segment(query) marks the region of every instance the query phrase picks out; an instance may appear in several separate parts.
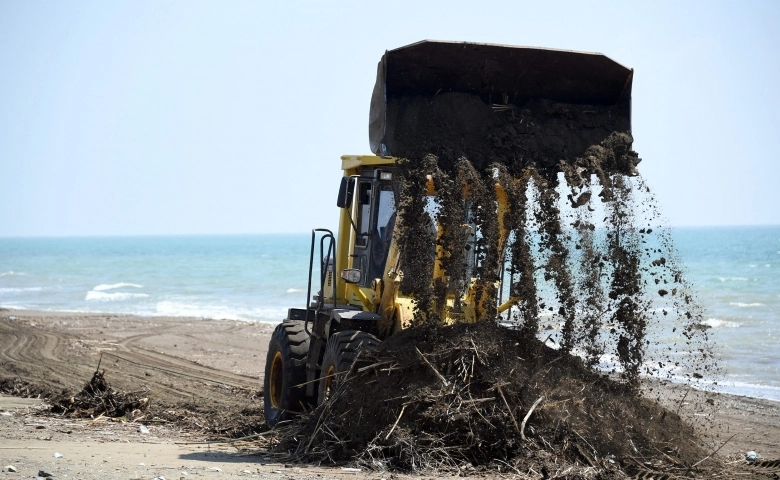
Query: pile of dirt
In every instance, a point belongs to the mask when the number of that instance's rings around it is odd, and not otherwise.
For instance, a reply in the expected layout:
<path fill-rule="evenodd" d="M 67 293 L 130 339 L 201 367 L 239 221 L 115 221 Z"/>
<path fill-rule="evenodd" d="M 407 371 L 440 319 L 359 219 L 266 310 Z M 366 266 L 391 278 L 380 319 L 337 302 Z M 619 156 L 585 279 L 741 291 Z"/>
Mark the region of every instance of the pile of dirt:
<path fill-rule="evenodd" d="M 554 478 L 582 478 L 582 472 L 598 472 L 600 478 L 621 478 L 619 471 L 648 470 L 670 473 L 681 472 L 706 456 L 690 427 L 674 413 L 638 396 L 624 384 L 591 370 L 577 357 L 552 348 L 519 332 L 487 322 L 471 325 L 462 324 L 446 327 L 418 326 L 392 336 L 375 351 L 362 351 L 353 367 L 336 386 L 329 401 L 291 425 L 280 428 L 276 451 L 307 461 L 350 462 L 372 469 L 390 469 L 415 472 L 489 470 L 515 473 L 569 471 L 568 476 Z"/>
<path fill-rule="evenodd" d="M 99 416 L 112 417 L 123 417 L 141 413 L 149 407 L 149 392 L 145 390 L 134 392 L 123 392 L 112 389 L 105 378 L 105 372 L 97 370 L 84 386 L 81 391 L 74 395 L 70 395 L 66 392 L 52 399 L 50 408 L 51 412 L 69 417 L 82 418 L 94 418 Z"/>

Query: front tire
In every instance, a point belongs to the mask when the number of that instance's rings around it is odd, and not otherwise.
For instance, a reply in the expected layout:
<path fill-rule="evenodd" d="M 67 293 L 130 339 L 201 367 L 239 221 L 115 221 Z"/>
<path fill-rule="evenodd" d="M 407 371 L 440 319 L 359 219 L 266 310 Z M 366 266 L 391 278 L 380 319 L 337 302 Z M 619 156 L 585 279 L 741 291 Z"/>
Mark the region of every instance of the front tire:
<path fill-rule="evenodd" d="M 265 368 L 264 385 L 264 413 L 267 424 L 271 427 L 275 426 L 280 421 L 289 419 L 296 413 L 302 411 L 303 406 L 306 402 L 305 386 L 298 386 L 306 382 L 306 362 L 309 346 L 309 337 L 304 328 L 304 322 L 300 321 L 285 320 L 282 324 L 278 325 L 272 334 L 269 345 Z"/>
<path fill-rule="evenodd" d="M 366 332 L 353 330 L 347 330 L 334 334 L 329 338 L 323 358 L 319 385 L 318 406 L 326 401 L 335 385 L 341 380 L 339 373 L 348 372 L 352 365 L 360 349 L 376 349 L 381 342 L 377 337 Z"/>

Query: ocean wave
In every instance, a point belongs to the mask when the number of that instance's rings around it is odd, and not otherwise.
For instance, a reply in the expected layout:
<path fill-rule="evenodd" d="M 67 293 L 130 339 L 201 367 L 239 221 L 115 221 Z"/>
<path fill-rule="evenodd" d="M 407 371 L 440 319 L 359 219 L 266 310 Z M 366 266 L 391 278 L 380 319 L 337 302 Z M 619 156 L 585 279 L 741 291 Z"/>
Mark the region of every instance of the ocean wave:
<path fill-rule="evenodd" d="M 0 303 L 0 308 L 3 308 L 15 310 L 25 310 L 29 307 L 26 307 L 21 305 Z"/>
<path fill-rule="evenodd" d="M 143 293 L 138 293 L 116 292 L 109 293 L 93 290 L 86 293 L 85 301 L 121 301 L 136 298 L 144 298 L 150 295 Z"/>
<path fill-rule="evenodd" d="M 21 272 L 16 272 L 12 270 L 10 271 L 0 273 L 0 277 L 13 276 L 24 276 L 25 274 Z"/>
<path fill-rule="evenodd" d="M 0 288 L 0 293 L 8 293 L 29 292 L 37 292 L 42 290 L 42 287 L 30 287 L 18 288 L 9 287 L 5 288 Z"/>
<path fill-rule="evenodd" d="M 143 286 L 141 285 L 131 283 L 127 283 L 121 282 L 123 283 L 109 284 L 102 284 L 98 285 L 91 290 L 95 291 L 99 291 L 97 292 L 111 290 L 121 288 L 143 288 Z"/>
<path fill-rule="evenodd" d="M 751 307 L 755 307 L 764 306 L 765 304 L 757 302 L 751 303 L 734 302 L 730 302 L 729 305 L 734 306 L 741 307 L 739 308 Z"/>
<path fill-rule="evenodd" d="M 301 293 L 305 291 L 304 289 L 292 288 L 290 288 L 286 290 L 287 295 L 288 294 L 297 293 Z"/>
<path fill-rule="evenodd" d="M 249 315 L 250 319 L 252 320 L 264 322 L 271 322 L 275 323 L 280 322 L 287 317 L 288 309 L 287 307 L 268 307 L 262 308 L 254 308 Z"/>
<path fill-rule="evenodd" d="M 189 303 L 170 301 L 160 301 L 155 306 L 156 315 L 160 315 L 178 317 L 187 317 L 206 318 L 236 320 L 247 320 L 237 312 L 229 307 L 218 305 L 205 305 L 194 303 Z"/>
<path fill-rule="evenodd" d="M 734 281 L 748 281 L 749 279 L 745 277 L 718 277 L 718 278 L 721 282 Z"/>
<path fill-rule="evenodd" d="M 780 401 L 780 387 L 776 386 L 757 383 L 738 381 L 721 380 L 716 382 L 706 380 L 702 383 L 709 386 L 709 389 L 718 392 L 764 399 L 776 401 Z"/>
<path fill-rule="evenodd" d="M 286 318 L 287 312 L 287 307 L 261 307 L 246 309 L 238 308 L 212 304 L 204 304 L 193 302 L 164 300 L 155 304 L 155 310 L 152 315 L 160 316 L 187 317 L 234 320 L 258 322 L 266 322 L 277 323 Z"/>
<path fill-rule="evenodd" d="M 710 318 L 700 323 L 703 325 L 705 325 L 715 329 L 720 328 L 736 328 L 740 326 L 740 324 L 735 322 L 728 321 L 715 318 Z"/>

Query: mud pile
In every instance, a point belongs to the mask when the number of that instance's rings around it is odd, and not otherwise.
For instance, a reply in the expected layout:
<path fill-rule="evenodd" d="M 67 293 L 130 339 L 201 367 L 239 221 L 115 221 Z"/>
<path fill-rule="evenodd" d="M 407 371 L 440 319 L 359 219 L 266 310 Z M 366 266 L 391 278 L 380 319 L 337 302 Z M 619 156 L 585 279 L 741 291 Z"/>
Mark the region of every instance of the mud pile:
<path fill-rule="evenodd" d="M 630 388 L 588 368 L 580 359 L 549 347 L 540 341 L 486 321 L 478 324 L 445 327 L 419 326 L 392 336 L 375 351 L 362 352 L 354 366 L 336 388 L 328 402 L 298 422 L 282 428 L 281 443 L 276 449 L 295 457 L 332 462 L 352 462 L 376 470 L 391 469 L 420 472 L 489 470 L 515 473 L 569 471 L 570 476 L 557 478 L 581 478 L 578 473 L 599 471 L 600 478 L 625 478 L 615 472 L 650 468 L 667 473 L 679 472 L 706 456 L 691 430 L 677 415 L 633 394 Z"/>

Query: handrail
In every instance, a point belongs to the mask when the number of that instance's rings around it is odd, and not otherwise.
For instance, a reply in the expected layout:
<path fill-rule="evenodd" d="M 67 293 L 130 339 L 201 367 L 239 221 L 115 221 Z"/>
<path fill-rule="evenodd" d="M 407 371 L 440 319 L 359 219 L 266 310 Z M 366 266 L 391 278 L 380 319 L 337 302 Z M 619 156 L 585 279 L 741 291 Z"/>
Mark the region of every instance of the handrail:
<path fill-rule="evenodd" d="M 315 315 L 318 314 L 324 302 L 324 284 L 327 274 L 327 270 L 331 254 L 333 255 L 334 274 L 333 285 L 333 297 L 334 309 L 337 305 L 337 294 L 335 270 L 336 264 L 335 238 L 333 234 L 329 229 L 318 228 L 312 230 L 310 257 L 306 303 L 306 311 L 304 321 L 304 331 L 311 337 L 313 333 L 308 330 L 309 312 L 311 309 L 311 288 L 313 269 L 313 263 L 316 235 L 317 231 L 326 233 L 320 239 L 320 261 L 321 267 L 319 296 Z M 324 243 L 325 239 L 330 239 L 327 251 L 327 256 L 324 256 Z M 322 265 L 326 258 L 328 260 L 323 270 Z"/>

